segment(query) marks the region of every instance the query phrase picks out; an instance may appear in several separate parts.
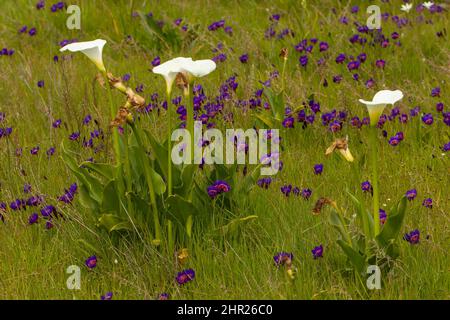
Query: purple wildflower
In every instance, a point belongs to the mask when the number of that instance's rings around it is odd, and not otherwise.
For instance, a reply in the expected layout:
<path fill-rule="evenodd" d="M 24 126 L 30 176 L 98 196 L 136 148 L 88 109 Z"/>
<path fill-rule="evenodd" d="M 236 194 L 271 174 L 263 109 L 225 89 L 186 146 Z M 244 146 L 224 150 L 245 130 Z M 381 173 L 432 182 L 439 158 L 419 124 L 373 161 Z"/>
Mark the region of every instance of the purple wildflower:
<path fill-rule="evenodd" d="M 361 188 L 363 192 L 372 192 L 372 186 L 370 182 L 369 181 L 365 181 L 361 183 Z"/>
<path fill-rule="evenodd" d="M 322 258 L 323 256 L 323 246 L 321 243 L 321 245 L 314 247 L 311 251 L 313 255 L 314 260 L 315 259 Z"/>
<path fill-rule="evenodd" d="M 426 198 L 425 200 L 424 198 L 422 205 L 427 208 L 432 209 L 433 204 L 433 200 L 430 198 Z"/>
<path fill-rule="evenodd" d="M 316 175 L 320 175 L 323 171 L 323 164 L 317 164 L 315 165 L 314 166 L 314 172 Z"/>
<path fill-rule="evenodd" d="M 434 119 L 432 115 L 433 114 L 427 113 L 429 114 L 424 114 L 421 119 L 422 119 L 423 122 L 427 125 L 432 125 L 434 121 Z"/>
<path fill-rule="evenodd" d="M 90 269 L 92 269 L 96 267 L 97 265 L 97 259 L 96 255 L 95 255 L 88 257 L 85 261 L 85 265 Z"/>
<path fill-rule="evenodd" d="M 403 238 L 403 239 L 407 241 L 411 244 L 418 244 L 420 240 L 420 231 L 417 229 L 414 230 L 409 233 L 406 233 Z"/>
<path fill-rule="evenodd" d="M 28 224 L 30 225 L 34 224 L 38 222 L 39 217 L 37 213 L 33 213 L 29 216 L 28 220 Z"/>
<path fill-rule="evenodd" d="M 273 257 L 276 266 L 278 267 L 283 265 L 287 265 L 290 266 L 294 257 L 292 253 L 282 252 L 278 253 Z"/>
<path fill-rule="evenodd" d="M 188 270 L 184 270 L 178 273 L 176 277 L 176 280 L 179 285 L 183 285 L 191 281 L 195 278 L 195 271 L 192 269 L 186 269 Z"/>
<path fill-rule="evenodd" d="M 107 292 L 106 294 L 101 296 L 101 300 L 112 300 L 113 294 L 112 292 Z"/>

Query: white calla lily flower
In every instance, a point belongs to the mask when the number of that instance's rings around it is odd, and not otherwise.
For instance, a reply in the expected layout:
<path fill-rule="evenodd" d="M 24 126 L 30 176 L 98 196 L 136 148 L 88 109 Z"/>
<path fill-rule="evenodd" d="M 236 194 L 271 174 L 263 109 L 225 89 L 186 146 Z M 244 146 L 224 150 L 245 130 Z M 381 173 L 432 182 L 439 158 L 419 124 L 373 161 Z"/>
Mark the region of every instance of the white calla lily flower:
<path fill-rule="evenodd" d="M 390 90 L 381 90 L 374 95 L 372 101 L 368 101 L 361 99 L 358 101 L 366 105 L 369 113 L 370 121 L 370 126 L 374 126 L 378 123 L 379 119 L 385 108 L 387 104 L 395 105 L 394 104 L 403 98 L 403 93 L 399 90 L 392 91 Z"/>
<path fill-rule="evenodd" d="M 429 10 L 431 9 L 431 8 L 434 4 L 433 2 L 429 1 L 425 2 L 422 4 L 422 5 Z"/>
<path fill-rule="evenodd" d="M 178 57 L 171 60 L 165 62 L 157 66 L 152 69 L 153 73 L 159 74 L 163 76 L 166 81 L 167 91 L 170 93 L 173 83 L 176 78 L 177 74 L 183 71 L 182 66 L 192 62 L 191 58 Z"/>
<path fill-rule="evenodd" d="M 399 10 L 401 10 L 408 13 L 412 8 L 414 6 L 410 3 L 406 3 L 406 4 L 401 5 L 401 9 Z"/>
<path fill-rule="evenodd" d="M 195 77 L 202 77 L 210 73 L 215 70 L 216 66 L 215 62 L 211 60 L 199 60 L 195 61 L 191 58 L 177 57 L 153 68 L 153 72 L 161 75 L 165 78 L 166 82 L 167 88 L 168 93 L 170 93 L 174 81 L 179 73 L 183 73 L 187 74 L 188 78 Z"/>
<path fill-rule="evenodd" d="M 106 72 L 106 69 L 103 63 L 102 54 L 103 48 L 106 43 L 106 40 L 100 39 L 84 42 L 78 42 L 69 44 L 60 49 L 61 52 L 68 50 L 72 52 L 81 52 L 87 56 L 98 68 L 101 72 Z"/>
<path fill-rule="evenodd" d="M 207 59 L 203 60 L 200 60 L 192 61 L 185 66 L 183 66 L 185 72 L 195 77 L 202 77 L 207 75 L 215 70 L 216 66 L 215 62 L 211 60 Z"/>

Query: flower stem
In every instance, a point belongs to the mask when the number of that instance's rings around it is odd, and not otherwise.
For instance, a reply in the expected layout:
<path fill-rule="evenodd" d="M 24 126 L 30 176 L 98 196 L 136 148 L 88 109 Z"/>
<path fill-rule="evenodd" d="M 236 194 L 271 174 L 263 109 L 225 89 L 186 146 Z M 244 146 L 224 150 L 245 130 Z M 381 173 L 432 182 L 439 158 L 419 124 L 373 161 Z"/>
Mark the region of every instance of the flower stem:
<path fill-rule="evenodd" d="M 171 150 L 171 146 L 172 122 L 170 108 L 171 97 L 171 93 L 170 90 L 167 90 L 167 107 L 168 127 L 168 153 L 167 157 L 168 165 L 168 178 L 167 176 L 168 184 L 168 196 L 172 195 L 172 171 Z"/>
<path fill-rule="evenodd" d="M 287 58 L 284 58 L 281 78 L 282 82 L 282 92 L 284 92 L 285 88 L 285 71 L 287 60 Z"/>
<path fill-rule="evenodd" d="M 370 126 L 370 138 L 371 154 L 372 176 L 373 198 L 373 209 L 374 231 L 375 238 L 379 233 L 380 229 L 379 208 L 379 196 L 378 179 L 377 156 L 377 130 L 376 126 Z"/>
<path fill-rule="evenodd" d="M 117 164 L 120 164 L 121 160 L 121 154 L 119 140 L 119 136 L 117 128 L 112 128 L 113 141 L 113 145 L 115 154 L 115 159 Z M 106 71 L 105 72 L 104 70 L 103 75 L 105 79 L 105 82 L 108 86 L 108 95 L 110 107 L 111 120 L 115 118 L 117 112 L 117 108 L 114 105 L 113 99 L 112 96 L 112 89 L 110 85 L 109 84 L 109 80 Z"/>
<path fill-rule="evenodd" d="M 193 102 L 191 98 L 191 88 L 189 83 L 188 82 L 187 87 L 184 91 L 184 95 L 187 101 L 187 121 L 186 125 L 187 129 L 190 134 L 190 142 L 189 150 L 191 162 L 192 164 L 194 160 L 194 111 Z"/>

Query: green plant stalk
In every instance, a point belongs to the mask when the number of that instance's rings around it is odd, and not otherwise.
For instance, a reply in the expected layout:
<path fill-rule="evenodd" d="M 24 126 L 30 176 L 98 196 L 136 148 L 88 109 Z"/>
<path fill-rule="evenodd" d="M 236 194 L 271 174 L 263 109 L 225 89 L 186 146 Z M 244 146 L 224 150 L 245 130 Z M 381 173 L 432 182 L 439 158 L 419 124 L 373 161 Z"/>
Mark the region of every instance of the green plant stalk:
<path fill-rule="evenodd" d="M 154 238 L 155 243 L 159 245 L 161 238 L 161 230 L 160 226 L 158 210 L 157 206 L 155 193 L 153 183 L 149 169 L 148 164 L 143 163 L 144 172 L 150 195 L 150 199 L 151 205 L 153 209 L 153 215 L 155 231 L 155 240 Z M 144 149 L 140 133 L 139 132 L 134 123 L 130 123 L 130 125 L 136 138 L 136 140 L 139 146 L 139 151 L 142 162 L 145 158 L 145 154 L 143 151 Z"/>
<path fill-rule="evenodd" d="M 112 128 L 113 145 L 114 149 L 115 155 L 116 164 L 120 164 L 121 160 L 121 153 L 119 141 L 119 136 L 117 128 Z M 110 107 L 111 120 L 115 118 L 116 117 L 117 109 L 114 105 L 114 104 L 112 96 L 112 89 L 110 85 L 109 87 L 109 80 L 106 71 L 102 73 L 105 79 L 105 82 L 108 86 L 108 95 Z"/>
<path fill-rule="evenodd" d="M 194 113 L 193 102 L 191 98 L 191 88 L 190 83 L 188 83 L 187 88 L 184 89 L 184 95 L 187 101 L 187 121 L 186 125 L 187 129 L 190 134 L 190 145 L 189 150 L 191 159 L 191 163 L 194 163 Z"/>
<path fill-rule="evenodd" d="M 287 58 L 284 58 L 282 71 L 281 77 L 282 81 L 282 92 L 284 92 L 285 88 L 285 71 L 287 62 Z"/>
<path fill-rule="evenodd" d="M 171 155 L 172 143 L 171 139 L 172 129 L 172 122 L 170 108 L 171 94 L 170 90 L 167 90 L 167 107 L 168 127 L 168 158 L 167 156 L 168 162 L 168 175 L 167 179 L 168 183 L 168 196 L 172 195 L 172 187 L 173 189 L 172 180 L 172 164 Z"/>
<path fill-rule="evenodd" d="M 172 143 L 171 139 L 172 129 L 172 119 L 170 110 L 171 94 L 171 90 L 168 88 L 166 92 L 167 96 L 167 106 L 168 128 L 168 143 L 167 141 L 168 153 L 167 159 L 168 163 L 168 175 L 167 179 L 168 185 L 168 196 L 172 195 L 173 182 L 172 181 L 172 164 L 171 155 Z M 169 219 L 167 222 L 168 244 L 170 252 L 174 252 L 174 246 L 173 227 L 172 223 Z"/>
<path fill-rule="evenodd" d="M 370 126 L 370 145 L 371 149 L 370 151 L 372 170 L 372 177 L 373 199 L 373 208 L 374 230 L 374 238 L 378 235 L 380 231 L 379 205 L 379 196 L 378 179 L 377 156 L 377 130 L 376 126 Z"/>

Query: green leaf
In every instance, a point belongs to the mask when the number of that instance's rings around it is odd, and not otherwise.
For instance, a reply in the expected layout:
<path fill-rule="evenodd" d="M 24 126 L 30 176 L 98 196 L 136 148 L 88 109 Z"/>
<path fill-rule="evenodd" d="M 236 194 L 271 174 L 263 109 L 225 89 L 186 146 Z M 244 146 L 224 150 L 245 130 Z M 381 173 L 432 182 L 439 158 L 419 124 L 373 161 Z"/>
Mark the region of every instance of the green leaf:
<path fill-rule="evenodd" d="M 178 193 L 182 196 L 186 196 L 191 192 L 193 184 L 195 173 L 198 168 L 198 166 L 194 165 L 187 165 L 185 166 L 184 166 L 181 172 L 181 183 L 182 184 L 177 187 L 176 186 L 177 193 Z"/>
<path fill-rule="evenodd" d="M 178 195 L 172 195 L 167 198 L 166 203 L 168 206 L 168 212 L 174 221 L 181 223 L 184 227 L 188 220 L 189 216 L 193 216 L 198 215 L 199 211 L 192 202 L 185 199 Z"/>
<path fill-rule="evenodd" d="M 363 230 L 366 237 L 366 239 L 373 239 L 374 232 L 373 223 L 373 219 L 370 215 L 365 209 L 361 202 L 357 197 L 352 194 L 347 190 L 347 194 L 351 197 L 350 198 L 354 203 L 357 209 L 357 213 L 359 218 L 361 219 L 362 223 Z"/>
<path fill-rule="evenodd" d="M 144 131 L 149 141 L 153 151 L 155 155 L 156 160 L 162 171 L 164 176 L 167 177 L 168 175 L 168 152 L 166 147 L 157 141 L 149 130 L 144 129 Z"/>
<path fill-rule="evenodd" d="M 114 166 L 110 164 L 104 163 L 95 163 L 86 161 L 86 162 L 81 163 L 80 167 L 88 168 L 89 169 L 97 173 L 108 180 L 113 180 L 118 177 L 119 167 L 120 166 Z"/>
<path fill-rule="evenodd" d="M 236 234 L 240 227 L 241 227 L 249 222 L 254 220 L 258 218 L 258 216 L 254 215 L 249 215 L 249 216 L 242 218 L 237 218 L 232 220 L 227 224 L 221 227 L 220 230 L 222 235 L 225 236 L 229 235 L 232 236 L 236 235 Z"/>
<path fill-rule="evenodd" d="M 261 121 L 269 128 L 274 128 L 274 120 L 270 115 L 261 112 L 255 115 L 257 119 L 258 118 Z"/>
<path fill-rule="evenodd" d="M 361 273 L 364 271 L 366 263 L 366 257 L 362 255 L 358 252 L 353 249 L 349 244 L 342 240 L 337 240 L 338 245 L 340 246 L 352 264 L 359 273 Z"/>
<path fill-rule="evenodd" d="M 186 231 L 186 232 L 189 238 L 192 236 L 193 219 L 193 216 L 191 215 L 189 216 L 188 217 L 185 225 Z"/>
<path fill-rule="evenodd" d="M 80 185 L 78 191 L 79 193 L 78 200 L 82 206 L 88 209 L 90 209 L 96 212 L 98 212 L 99 207 L 100 203 L 98 202 L 90 196 L 88 191 L 85 185 Z"/>
<path fill-rule="evenodd" d="M 157 195 L 163 195 L 166 190 L 166 185 L 162 177 L 151 167 L 148 168 L 148 169 L 153 182 L 153 184 L 154 190 Z"/>
<path fill-rule="evenodd" d="M 62 151 L 61 156 L 63 160 L 68 167 L 75 175 L 82 184 L 86 187 L 89 194 L 96 202 L 100 203 L 102 199 L 102 195 L 103 187 L 101 182 L 96 178 L 90 174 L 87 170 L 80 168 L 77 164 L 75 160 L 69 152 L 69 151 L 64 148 L 64 144 L 61 142 L 61 149 Z"/>
<path fill-rule="evenodd" d="M 342 215 L 338 214 L 334 209 L 330 214 L 329 219 L 330 224 L 337 229 L 340 234 L 342 239 L 346 241 L 350 246 L 352 243 L 350 236 L 345 226 L 345 222 L 341 216 Z"/>
<path fill-rule="evenodd" d="M 283 92 L 279 92 L 278 94 L 275 94 L 271 89 L 267 88 L 264 89 L 264 94 L 267 98 L 271 107 L 273 114 L 274 119 L 275 119 L 281 122 L 283 120 L 284 110 L 285 107 L 284 104 Z"/>
<path fill-rule="evenodd" d="M 386 247 L 390 244 L 397 239 L 403 223 L 405 216 L 407 204 L 407 199 L 404 195 L 395 206 L 388 213 L 386 221 L 380 233 L 376 238 L 377 241 L 381 246 Z"/>
<path fill-rule="evenodd" d="M 104 227 L 108 232 L 124 230 L 128 230 L 128 231 L 132 230 L 132 227 L 129 221 L 123 219 L 115 215 L 111 214 L 104 214 L 99 218 L 98 222 L 99 226 Z"/>
<path fill-rule="evenodd" d="M 114 212 L 119 213 L 120 211 L 120 200 L 118 194 L 117 184 L 116 180 L 110 180 L 112 181 L 108 182 L 103 191 L 102 202 L 102 207 L 101 205 L 102 212 Z"/>

